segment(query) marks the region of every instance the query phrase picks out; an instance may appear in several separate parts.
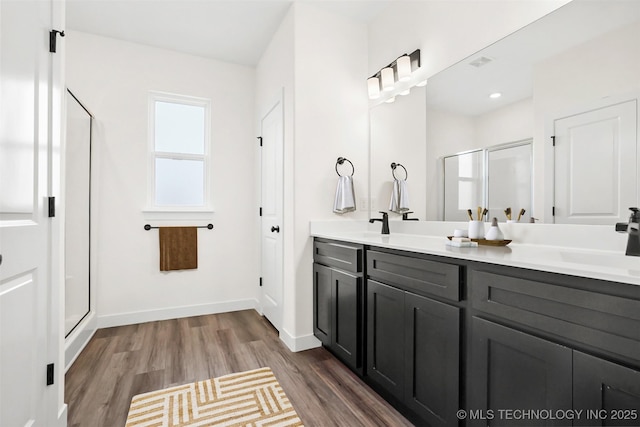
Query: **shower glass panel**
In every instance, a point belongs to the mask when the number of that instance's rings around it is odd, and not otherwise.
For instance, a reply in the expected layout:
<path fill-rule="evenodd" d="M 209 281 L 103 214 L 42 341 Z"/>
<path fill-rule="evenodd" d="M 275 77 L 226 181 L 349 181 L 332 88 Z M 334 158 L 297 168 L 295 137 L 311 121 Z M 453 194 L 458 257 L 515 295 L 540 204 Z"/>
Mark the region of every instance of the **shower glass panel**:
<path fill-rule="evenodd" d="M 67 118 L 66 139 L 65 212 L 66 216 L 65 223 L 65 337 L 69 335 L 73 330 L 89 312 L 90 308 L 90 199 L 91 177 L 91 132 L 92 116 L 71 92 L 67 90 Z"/>
<path fill-rule="evenodd" d="M 484 156 L 484 150 L 479 150 L 470 152 L 444 157 L 444 221 L 467 221 L 469 218 L 466 210 L 471 209 L 474 213 L 477 206 L 484 206 L 484 182 L 485 177 Z"/>
<path fill-rule="evenodd" d="M 521 219 L 522 222 L 528 222 L 532 211 L 532 140 L 523 142 L 490 148 L 487 155 L 488 167 L 488 200 L 489 216 L 496 217 L 501 221 L 505 220 L 503 212 L 509 206 L 512 211 L 512 218 L 516 220 L 521 209 L 526 210 Z"/>

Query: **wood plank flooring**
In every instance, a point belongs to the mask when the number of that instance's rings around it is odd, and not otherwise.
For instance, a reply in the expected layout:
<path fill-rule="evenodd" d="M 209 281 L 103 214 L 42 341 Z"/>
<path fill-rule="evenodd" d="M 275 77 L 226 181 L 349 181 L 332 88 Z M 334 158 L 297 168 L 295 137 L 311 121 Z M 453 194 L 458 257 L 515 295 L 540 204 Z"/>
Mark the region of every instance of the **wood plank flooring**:
<path fill-rule="evenodd" d="M 132 396 L 137 394 L 261 367 L 271 368 L 306 426 L 412 426 L 408 421 L 322 347 L 292 354 L 279 339 L 277 332 L 266 320 L 253 310 L 153 322 L 98 330 L 66 375 L 65 400 L 69 404 L 68 427 L 115 427 L 124 426 Z"/>

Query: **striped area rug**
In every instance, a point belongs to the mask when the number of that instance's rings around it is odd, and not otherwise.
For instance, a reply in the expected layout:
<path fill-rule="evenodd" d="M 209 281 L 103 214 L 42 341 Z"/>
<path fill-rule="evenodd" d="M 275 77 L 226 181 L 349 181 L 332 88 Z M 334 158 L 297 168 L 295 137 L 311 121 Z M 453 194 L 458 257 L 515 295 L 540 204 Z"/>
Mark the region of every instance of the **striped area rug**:
<path fill-rule="evenodd" d="M 126 427 L 244 426 L 249 427 L 304 426 L 269 367 L 233 374 L 216 378 L 138 395 L 133 397 L 126 423 Z"/>

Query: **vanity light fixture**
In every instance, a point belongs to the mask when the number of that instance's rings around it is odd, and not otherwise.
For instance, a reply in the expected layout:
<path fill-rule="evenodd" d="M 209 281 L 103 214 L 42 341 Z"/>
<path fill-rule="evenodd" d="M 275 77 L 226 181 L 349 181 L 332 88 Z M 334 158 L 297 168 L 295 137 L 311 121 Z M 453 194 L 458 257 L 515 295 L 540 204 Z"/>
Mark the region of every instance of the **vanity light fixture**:
<path fill-rule="evenodd" d="M 407 88 L 407 89 L 403 91 L 398 93 L 398 95 L 403 96 L 409 95 L 410 93 L 410 88 Z"/>
<path fill-rule="evenodd" d="M 412 69 L 411 64 L 411 59 L 408 55 L 404 55 L 399 57 L 396 61 L 398 80 L 401 81 L 406 81 L 410 80 L 411 76 Z"/>
<path fill-rule="evenodd" d="M 503 95 L 499 92 L 494 92 L 489 95 L 489 98 L 494 99 L 500 98 Z"/>
<path fill-rule="evenodd" d="M 395 97 L 391 97 L 386 100 L 385 99 L 385 103 L 393 103 L 395 101 Z"/>
<path fill-rule="evenodd" d="M 381 70 L 381 74 L 382 88 L 385 91 L 389 91 L 393 90 L 395 82 L 394 74 L 394 70 L 390 67 L 386 67 Z"/>
<path fill-rule="evenodd" d="M 367 80 L 368 90 L 368 94 L 370 99 L 376 99 L 380 97 L 380 83 L 379 78 L 374 76 L 375 77 L 371 77 Z"/>
<path fill-rule="evenodd" d="M 424 80 L 416 84 L 417 87 L 423 87 L 427 85 L 427 80 Z"/>
<path fill-rule="evenodd" d="M 403 54 L 390 64 L 386 66 L 367 79 L 368 93 L 369 99 L 377 99 L 381 96 L 381 92 L 390 92 L 396 90 L 396 82 L 407 82 L 411 80 L 412 73 L 420 67 L 420 50 L 418 48 L 410 54 Z M 408 94 L 405 88 L 400 95 L 404 95 Z M 426 82 L 425 80 L 422 85 L 424 86 Z"/>

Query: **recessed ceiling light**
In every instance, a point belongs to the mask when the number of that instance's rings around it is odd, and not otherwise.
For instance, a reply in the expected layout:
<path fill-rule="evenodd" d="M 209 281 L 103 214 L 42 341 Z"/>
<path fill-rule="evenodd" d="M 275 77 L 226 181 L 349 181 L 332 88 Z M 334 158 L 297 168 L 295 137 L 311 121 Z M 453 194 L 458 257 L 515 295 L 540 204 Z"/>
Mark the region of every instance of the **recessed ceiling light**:
<path fill-rule="evenodd" d="M 502 95 L 501 93 L 497 92 L 491 94 L 488 96 L 492 99 L 496 99 L 501 97 Z"/>

